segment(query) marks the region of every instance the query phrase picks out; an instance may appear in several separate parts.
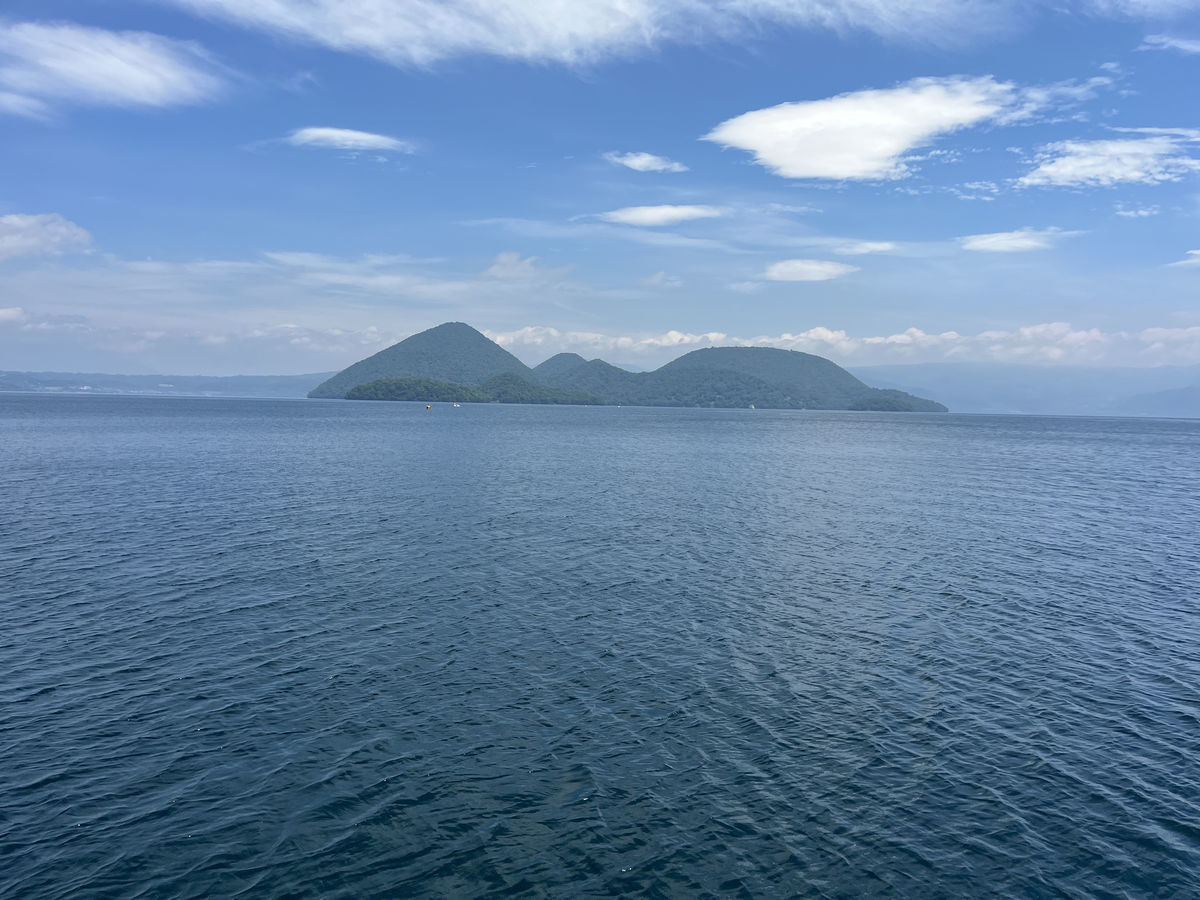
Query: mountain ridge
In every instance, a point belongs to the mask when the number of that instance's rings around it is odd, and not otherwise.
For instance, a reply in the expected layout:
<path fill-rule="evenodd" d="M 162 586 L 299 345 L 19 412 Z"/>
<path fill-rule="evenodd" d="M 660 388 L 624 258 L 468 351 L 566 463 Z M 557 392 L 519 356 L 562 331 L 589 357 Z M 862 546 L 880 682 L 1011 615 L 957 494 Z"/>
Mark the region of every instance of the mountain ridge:
<path fill-rule="evenodd" d="M 454 396 L 454 389 L 477 389 L 489 382 L 493 387 L 483 393 L 496 402 L 591 402 L 649 406 L 738 407 L 946 412 L 942 404 L 895 389 L 875 390 L 829 359 L 797 351 L 758 347 L 723 347 L 694 350 L 650 372 L 629 372 L 599 359 L 587 360 L 575 353 L 559 353 L 532 369 L 467 324 L 454 322 L 423 331 L 344 369 L 311 391 L 310 398 L 329 398 L 414 400 L 422 389 L 439 396 Z M 463 390 L 461 397 L 482 397 L 477 391 Z"/>

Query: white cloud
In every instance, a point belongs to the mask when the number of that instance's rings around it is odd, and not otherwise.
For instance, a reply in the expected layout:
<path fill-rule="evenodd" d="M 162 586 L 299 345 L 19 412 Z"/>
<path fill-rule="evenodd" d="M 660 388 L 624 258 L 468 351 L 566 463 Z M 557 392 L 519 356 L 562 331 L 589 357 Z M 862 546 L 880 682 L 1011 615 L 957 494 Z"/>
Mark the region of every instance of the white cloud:
<path fill-rule="evenodd" d="M 874 253 L 886 253 L 897 249 L 897 245 L 893 242 L 885 241 L 855 241 L 842 244 L 834 244 L 832 248 L 834 252 L 843 255 L 862 255 Z"/>
<path fill-rule="evenodd" d="M 685 221 L 723 216 L 723 211 L 715 207 L 703 205 L 659 205 L 655 206 L 645 206 L 627 207 L 602 213 L 598 217 L 606 222 L 638 226 L 659 226 L 676 224 Z"/>
<path fill-rule="evenodd" d="M 7 308 L 0 308 L 0 322 L 22 322 L 27 318 L 23 309 L 19 307 L 9 307 Z"/>
<path fill-rule="evenodd" d="M 247 260 L 124 260 L 97 253 L 77 262 L 12 268 L 3 278 L 2 304 L 7 308 L 21 307 L 28 318 L 10 327 L 32 331 L 79 329 L 82 315 L 92 324 L 94 338 L 79 338 L 79 360 L 120 342 L 115 337 L 161 332 L 168 337 L 154 346 L 178 350 L 182 356 L 137 356 L 137 366 L 189 364 L 201 371 L 285 371 L 320 371 L 344 366 L 363 356 L 353 335 L 376 325 L 386 333 L 378 341 L 418 323 L 417 330 L 448 320 L 482 322 L 501 314 L 497 310 L 527 309 L 587 294 L 587 287 L 566 279 L 568 268 L 546 268 L 516 254 L 499 254 L 487 271 L 462 275 L 462 265 L 401 255 L 368 255 L 351 258 L 304 252 L 272 252 Z M 228 348 L 228 356 L 206 356 L 195 351 L 199 341 Z M 31 356 L 36 350 L 17 341 L 17 355 Z M 12 359 L 13 346 L 0 346 L 0 358 Z M 284 349 L 302 344 L 305 353 L 288 356 Z M 303 330 L 284 333 L 282 322 Z M 43 351 L 58 354 L 63 350 L 40 345 Z"/>
<path fill-rule="evenodd" d="M 1163 135 L 1181 139 L 1188 142 L 1200 142 L 1200 128 L 1162 127 L 1114 127 L 1113 130 L 1118 132 L 1154 135 Z"/>
<path fill-rule="evenodd" d="M 762 277 L 770 281 L 810 282 L 831 280 L 858 271 L 857 267 L 832 261 L 809 259 L 791 259 L 774 263 L 768 266 Z"/>
<path fill-rule="evenodd" d="M 1059 228 L 1035 229 L 1029 227 L 1008 232 L 990 233 L 965 236 L 958 239 L 963 249 L 971 251 L 1010 253 L 1008 252 L 1023 252 L 1050 249 L 1062 238 L 1080 233 L 1065 231 Z"/>
<path fill-rule="evenodd" d="M 843 32 L 860 31 L 900 40 L 944 44 L 1011 31 L 1029 22 L 1029 4 L 1020 0 L 690 0 L 374 0 L 159 0 L 200 14 L 341 51 L 369 55 L 397 65 L 428 66 L 447 59 L 479 54 L 536 62 L 550 61 L 576 65 L 642 52 L 666 42 L 754 41 L 777 26 Z M 1151 18 L 1195 7 L 1194 0 L 1078 0 L 1065 10 L 1121 18 Z"/>
<path fill-rule="evenodd" d="M 1184 259 L 1170 264 L 1173 266 L 1200 266 L 1200 249 L 1196 250 L 1187 251 Z"/>
<path fill-rule="evenodd" d="M 934 149 L 917 156 L 914 152 L 957 130 L 989 123 L 1008 124 L 1031 121 L 1046 110 L 1071 108 L 1114 84 L 1113 77 L 1100 76 L 1085 80 L 1024 87 L 986 77 L 919 77 L 892 88 L 860 90 L 818 100 L 790 102 L 748 112 L 719 124 L 701 139 L 753 153 L 755 162 L 783 177 L 843 180 L 900 179 L 912 174 L 912 163 L 924 160 L 956 161 L 955 153 Z"/>
<path fill-rule="evenodd" d="M 1103 332 L 1095 328 L 1077 328 L 1066 322 L 1051 322 L 1005 329 L 986 330 L 972 335 L 954 331 L 928 332 L 916 327 L 884 335 L 854 336 L 844 330 L 818 326 L 797 332 L 741 337 L 717 331 L 703 332 L 672 330 L 657 334 L 623 335 L 569 331 L 533 326 L 506 332 L 487 332 L 488 336 L 517 353 L 525 346 L 538 348 L 541 353 L 571 350 L 587 355 L 610 354 L 641 357 L 646 364 L 659 364 L 684 352 L 708 346 L 760 346 L 802 351 L 833 358 L 845 365 L 946 361 L 1060 364 L 1098 364 L 1155 365 L 1170 363 L 1189 364 L 1200 362 L 1200 326 Z"/>
<path fill-rule="evenodd" d="M 446 59 L 479 54 L 519 60 L 577 65 L 645 51 L 663 43 L 754 40 L 767 25 L 841 31 L 858 30 L 906 40 L 946 42 L 967 34 L 987 35 L 1014 19 L 1006 3 L 989 0 L 757 0 L 489 0 L 169 0 L 160 0 L 198 13 L 342 51 L 369 55 L 397 65 L 428 66 Z"/>
<path fill-rule="evenodd" d="M 293 131 L 285 140 L 291 145 L 356 151 L 361 150 L 391 151 L 405 153 L 415 153 L 415 146 L 410 142 L 385 135 L 349 129 L 326 127 L 307 127 Z"/>
<path fill-rule="evenodd" d="M 11 214 L 0 217 L 0 260 L 33 255 L 58 254 L 66 251 L 87 249 L 93 238 L 86 230 L 57 214 L 45 214 L 33 215 Z"/>
<path fill-rule="evenodd" d="M 580 221 L 560 222 L 508 217 L 467 220 L 466 225 L 499 227 L 513 234 L 526 238 L 558 240 L 616 240 L 637 243 L 655 247 L 700 249 L 730 253 L 744 252 L 731 244 L 710 238 L 699 238 L 668 231 L 633 228 L 601 222 Z"/>
<path fill-rule="evenodd" d="M 1085 0 L 1084 8 L 1097 14 L 1115 17 L 1161 19 L 1197 11 L 1197 0 Z"/>
<path fill-rule="evenodd" d="M 1157 205 L 1153 205 L 1145 207 L 1129 207 L 1124 204 L 1117 204 L 1115 208 L 1115 215 L 1127 218 L 1147 218 L 1160 214 L 1160 209 Z"/>
<path fill-rule="evenodd" d="M 53 101 L 93 105 L 163 107 L 202 103 L 220 94 L 224 83 L 211 60 L 198 45 L 144 32 L 125 31 L 119 32 L 70 24 L 0 23 L 0 111 L 45 118 Z"/>
<path fill-rule="evenodd" d="M 537 257 L 522 258 L 519 253 L 510 251 L 498 254 L 490 267 L 483 272 L 484 277 L 506 281 L 542 282 L 559 281 L 566 277 L 572 267 L 551 268 L 538 265 Z"/>
<path fill-rule="evenodd" d="M 16 115 L 36 119 L 46 119 L 51 117 L 51 106 L 37 99 L 19 94 L 4 91 L 0 91 L 0 114 Z"/>
<path fill-rule="evenodd" d="M 1036 167 L 1016 182 L 1021 186 L 1085 186 L 1102 187 L 1125 183 L 1158 183 L 1178 180 L 1187 174 L 1200 170 L 1200 160 L 1190 156 L 1182 146 L 1182 141 L 1190 139 L 1186 130 L 1169 129 L 1151 130 L 1141 129 L 1153 136 L 1142 138 L 1060 142 L 1046 145 L 1039 154 Z"/>
<path fill-rule="evenodd" d="M 1165 34 L 1147 35 L 1138 50 L 1175 50 L 1191 54 L 1200 53 L 1200 39 L 1194 39 L 1180 38 Z"/>
<path fill-rule="evenodd" d="M 688 171 L 688 166 L 668 158 L 644 152 L 634 152 L 622 153 L 610 152 L 604 154 L 604 159 L 614 164 L 624 166 L 639 172 L 678 173 Z"/>
<path fill-rule="evenodd" d="M 702 139 L 752 152 L 756 162 L 783 177 L 837 179 L 893 179 L 910 174 L 903 155 L 942 135 L 995 118 L 1014 104 L 1015 87 L 989 78 L 920 78 L 891 89 L 856 91 L 821 100 L 792 102 L 749 112 L 721 123 Z"/>

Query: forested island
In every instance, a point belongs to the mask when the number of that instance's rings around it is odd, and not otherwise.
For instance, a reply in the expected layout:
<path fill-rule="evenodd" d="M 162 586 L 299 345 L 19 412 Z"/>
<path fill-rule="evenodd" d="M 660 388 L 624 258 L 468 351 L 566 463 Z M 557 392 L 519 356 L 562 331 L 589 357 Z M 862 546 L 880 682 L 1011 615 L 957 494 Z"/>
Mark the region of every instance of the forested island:
<path fill-rule="evenodd" d="M 576 354 L 563 352 L 531 368 L 482 334 L 464 323 L 446 323 L 415 335 L 346 368 L 310 391 L 310 398 L 472 403 L 477 402 L 596 405 L 615 404 L 647 406 L 856 410 L 911 412 L 946 412 L 942 404 L 901 391 L 871 388 L 829 359 L 801 352 L 759 347 L 720 347 L 693 351 L 651 372 L 633 373 L 598 359 L 589 361 Z"/>

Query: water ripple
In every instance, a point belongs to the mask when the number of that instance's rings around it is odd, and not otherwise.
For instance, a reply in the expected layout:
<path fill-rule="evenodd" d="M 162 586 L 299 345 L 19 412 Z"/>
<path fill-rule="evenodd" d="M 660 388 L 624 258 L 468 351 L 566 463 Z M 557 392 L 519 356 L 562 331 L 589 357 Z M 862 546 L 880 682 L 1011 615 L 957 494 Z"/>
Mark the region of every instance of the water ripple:
<path fill-rule="evenodd" d="M 11 396 L 0 398 L 0 611 L 0 897 L 190 897 L 599 896 L 1194 897 L 1200 880 L 1200 558 L 1193 539 L 1200 513 L 1199 422 L 774 412 L 494 407 L 425 410 L 415 405 Z"/>

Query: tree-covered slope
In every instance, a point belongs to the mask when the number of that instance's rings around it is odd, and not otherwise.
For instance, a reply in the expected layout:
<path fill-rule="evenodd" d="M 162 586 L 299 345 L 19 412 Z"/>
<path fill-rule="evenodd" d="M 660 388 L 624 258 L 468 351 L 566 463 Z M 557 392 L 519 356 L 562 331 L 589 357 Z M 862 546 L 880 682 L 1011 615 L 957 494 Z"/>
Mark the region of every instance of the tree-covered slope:
<path fill-rule="evenodd" d="M 551 377 L 565 373 L 587 362 L 585 358 L 578 354 L 569 352 L 564 352 L 555 355 L 533 368 L 534 374 L 540 379 L 544 380 Z"/>
<path fill-rule="evenodd" d="M 714 372 L 734 373 L 755 379 L 781 393 L 786 400 L 776 405 L 792 408 L 823 409 L 871 409 L 875 410 L 945 412 L 945 406 L 898 391 L 880 391 L 870 387 L 830 360 L 803 352 L 761 347 L 721 347 L 693 351 L 665 365 L 651 375 L 670 375 L 677 377 L 686 373 L 698 377 L 711 377 Z"/>
<path fill-rule="evenodd" d="M 460 384 L 478 385 L 498 374 L 513 373 L 526 377 L 531 377 L 531 370 L 514 356 L 473 328 L 463 323 L 446 323 L 412 336 L 341 371 L 309 393 L 311 398 L 343 398 L 353 387 L 385 378 L 424 378 Z"/>
<path fill-rule="evenodd" d="M 541 404 L 597 405 L 605 402 L 596 397 L 580 392 L 561 390 L 534 383 L 514 373 L 502 373 L 491 378 L 478 386 L 460 384 L 425 378 L 389 378 L 358 385 L 348 391 L 344 398 L 352 400 L 374 400 L 465 403 L 486 402 Z"/>
<path fill-rule="evenodd" d="M 582 363 L 543 379 L 548 385 L 595 394 L 611 403 L 652 406 L 744 407 L 810 409 L 856 409 L 888 411 L 945 411 L 941 405 L 898 391 L 877 391 L 829 360 L 811 354 L 768 348 L 731 347 L 696 350 L 649 373 L 631 373 L 599 360 Z"/>
<path fill-rule="evenodd" d="M 807 408 L 845 408 L 872 389 L 829 359 L 801 352 L 761 347 L 720 347 L 693 351 L 663 366 L 658 372 L 694 372 L 723 370 L 753 377 L 778 389 L 793 400 Z"/>
<path fill-rule="evenodd" d="M 614 366 L 601 360 L 597 359 L 584 362 L 568 370 L 543 379 L 549 385 L 561 389 L 581 391 L 603 397 L 611 401 L 629 403 L 633 402 L 630 398 L 639 394 L 640 381 L 645 375 L 632 373 Z"/>
<path fill-rule="evenodd" d="M 406 377 L 380 379 L 353 387 L 345 394 L 345 399 L 356 400 L 417 401 L 428 403 L 437 402 L 487 402 L 491 398 L 478 387 L 425 378 Z"/>

